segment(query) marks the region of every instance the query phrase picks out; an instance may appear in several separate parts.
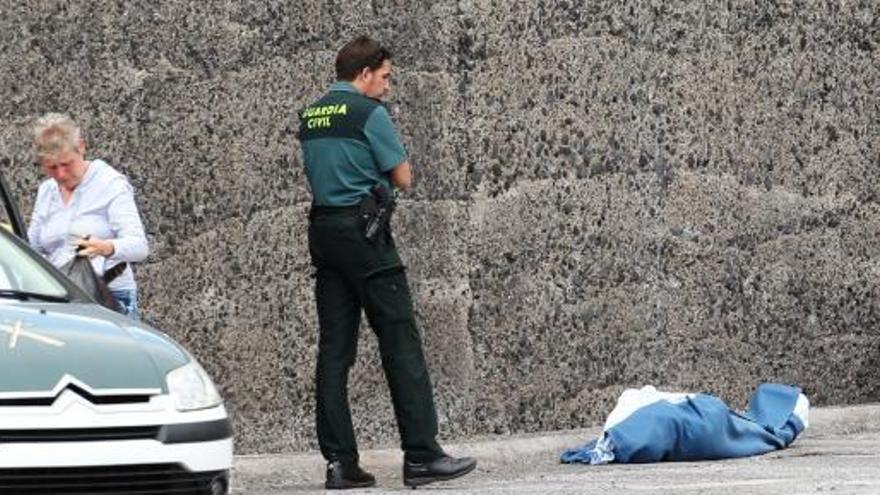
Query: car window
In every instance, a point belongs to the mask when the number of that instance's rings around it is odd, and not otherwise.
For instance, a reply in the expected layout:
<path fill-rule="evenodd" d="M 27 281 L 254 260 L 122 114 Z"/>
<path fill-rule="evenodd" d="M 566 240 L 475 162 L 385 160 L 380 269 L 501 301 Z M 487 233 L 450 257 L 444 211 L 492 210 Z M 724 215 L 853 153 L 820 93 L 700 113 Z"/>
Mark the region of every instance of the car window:
<path fill-rule="evenodd" d="M 4 207 L 0 207 L 0 228 L 10 232 L 12 231 L 11 222 Z"/>
<path fill-rule="evenodd" d="M 11 236 L 4 232 L 0 232 L 0 290 L 10 290 L 26 292 L 51 296 L 64 297 L 68 295 L 66 288 L 35 259 L 34 254 L 22 248 L 11 240 Z"/>

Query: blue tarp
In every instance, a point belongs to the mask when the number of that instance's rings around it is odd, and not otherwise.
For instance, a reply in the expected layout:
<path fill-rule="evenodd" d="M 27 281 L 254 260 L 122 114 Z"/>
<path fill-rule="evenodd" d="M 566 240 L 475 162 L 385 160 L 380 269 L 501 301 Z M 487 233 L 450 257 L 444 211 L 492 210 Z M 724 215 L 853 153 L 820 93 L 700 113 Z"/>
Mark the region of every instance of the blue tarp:
<path fill-rule="evenodd" d="M 733 411 L 721 400 L 709 394 L 665 394 L 649 387 L 623 394 L 609 420 L 601 437 L 591 441 L 582 447 L 564 452 L 561 457 L 562 462 L 600 464 L 609 462 L 638 463 L 665 461 L 689 461 L 743 457 L 761 454 L 786 447 L 806 428 L 808 403 L 799 388 L 778 384 L 762 384 L 752 396 L 748 410 L 741 412 Z"/>

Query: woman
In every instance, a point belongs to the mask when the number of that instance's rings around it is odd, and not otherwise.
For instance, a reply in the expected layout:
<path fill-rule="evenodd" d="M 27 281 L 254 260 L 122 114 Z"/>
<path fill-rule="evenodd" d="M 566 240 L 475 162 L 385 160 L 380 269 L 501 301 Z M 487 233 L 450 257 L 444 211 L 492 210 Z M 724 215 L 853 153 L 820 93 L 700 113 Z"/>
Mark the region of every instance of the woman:
<path fill-rule="evenodd" d="M 130 263 L 143 261 L 148 255 L 148 246 L 141 219 L 135 203 L 133 189 L 125 177 L 101 160 L 85 161 L 85 142 L 76 123 L 64 114 L 49 113 L 37 120 L 33 130 L 33 148 L 38 162 L 47 179 L 39 187 L 28 234 L 31 245 L 59 268 L 78 254 L 89 257 L 96 272 L 100 276 L 108 272 L 117 276 L 107 285 L 127 316 L 138 319 L 137 289 Z"/>

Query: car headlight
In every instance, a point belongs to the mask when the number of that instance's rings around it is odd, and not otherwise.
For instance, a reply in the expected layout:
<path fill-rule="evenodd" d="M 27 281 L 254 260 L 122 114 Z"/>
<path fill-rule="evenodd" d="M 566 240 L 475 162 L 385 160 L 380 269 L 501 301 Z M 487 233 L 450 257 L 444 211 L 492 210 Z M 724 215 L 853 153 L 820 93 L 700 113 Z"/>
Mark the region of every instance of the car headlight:
<path fill-rule="evenodd" d="M 186 411 L 209 408 L 221 404 L 222 400 L 213 383 L 208 375 L 195 359 L 191 358 L 189 363 L 168 373 L 166 379 L 169 392 L 174 401 L 176 408 L 180 411 Z"/>

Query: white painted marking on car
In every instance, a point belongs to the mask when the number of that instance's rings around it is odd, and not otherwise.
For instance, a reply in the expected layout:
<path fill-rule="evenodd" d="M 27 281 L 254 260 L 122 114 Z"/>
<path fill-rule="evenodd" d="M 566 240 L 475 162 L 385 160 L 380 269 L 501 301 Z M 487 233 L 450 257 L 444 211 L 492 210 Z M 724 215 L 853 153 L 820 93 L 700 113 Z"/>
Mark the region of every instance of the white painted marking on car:
<path fill-rule="evenodd" d="M 27 338 L 49 345 L 57 347 L 61 347 L 65 345 L 65 343 L 52 337 L 49 337 L 30 331 L 24 329 L 23 321 L 19 320 L 12 325 L 4 324 L 0 324 L 0 330 L 4 331 L 10 335 L 8 346 L 9 349 L 15 349 L 20 337 Z"/>

